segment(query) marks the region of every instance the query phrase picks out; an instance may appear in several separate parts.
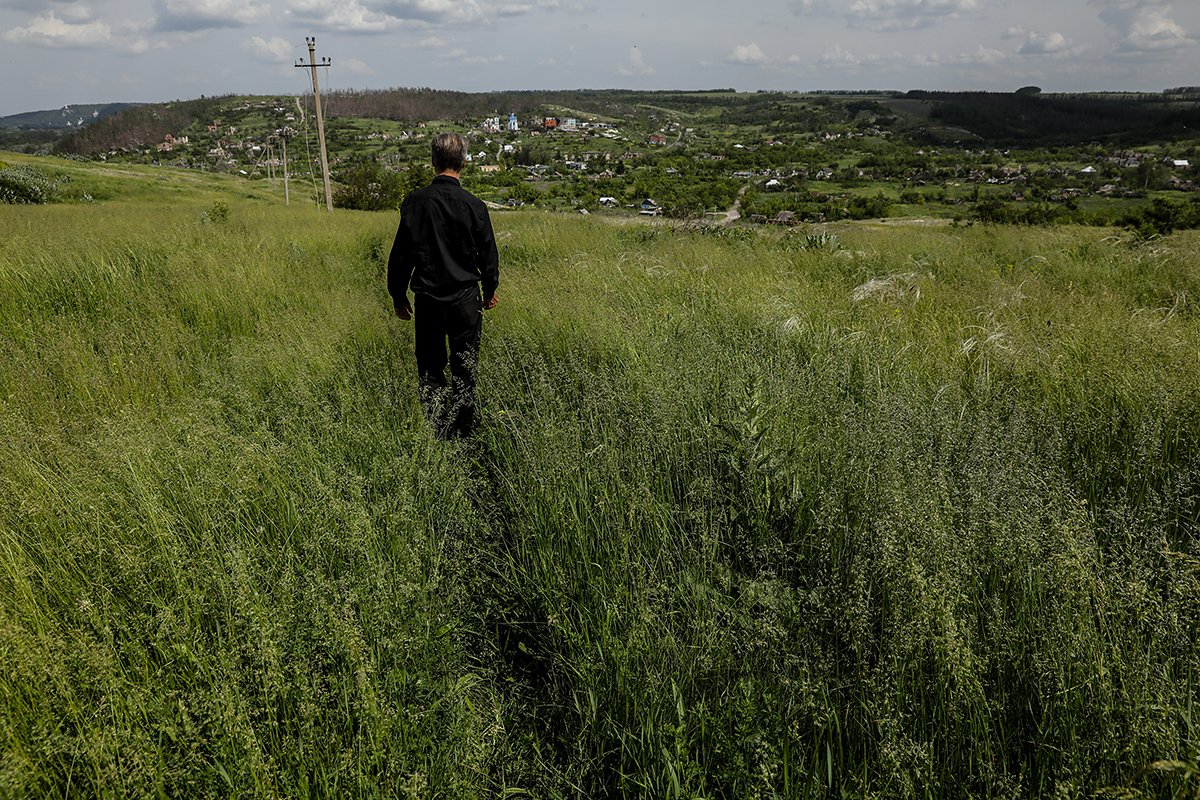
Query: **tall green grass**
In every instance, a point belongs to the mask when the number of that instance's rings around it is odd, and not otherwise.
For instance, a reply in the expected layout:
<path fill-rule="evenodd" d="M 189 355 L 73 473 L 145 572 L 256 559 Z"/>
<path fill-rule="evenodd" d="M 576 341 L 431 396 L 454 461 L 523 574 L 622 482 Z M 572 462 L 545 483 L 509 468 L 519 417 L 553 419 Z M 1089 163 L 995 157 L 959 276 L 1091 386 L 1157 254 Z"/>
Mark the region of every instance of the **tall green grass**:
<path fill-rule="evenodd" d="M 838 229 L 837 238 L 626 225 L 539 214 L 498 214 L 503 302 L 485 321 L 479 434 L 464 444 L 438 443 L 420 421 L 408 326 L 391 318 L 381 275 L 395 220 L 388 215 L 326 214 L 225 195 L 229 216 L 207 214 L 216 194 L 191 199 L 1 210 L 0 283 L 0 796 L 829 797 L 1196 796 L 1200 618 L 1198 293 L 1194 233 L 1135 248 L 1088 230 Z"/>

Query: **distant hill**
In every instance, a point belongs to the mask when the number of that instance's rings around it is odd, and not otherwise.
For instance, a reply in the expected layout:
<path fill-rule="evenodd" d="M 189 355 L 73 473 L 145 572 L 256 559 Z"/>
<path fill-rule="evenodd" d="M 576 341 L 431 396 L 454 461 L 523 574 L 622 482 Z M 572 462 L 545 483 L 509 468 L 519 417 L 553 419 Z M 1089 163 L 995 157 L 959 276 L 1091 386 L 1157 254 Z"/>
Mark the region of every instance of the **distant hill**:
<path fill-rule="evenodd" d="M 1012 93 L 911 91 L 895 97 L 887 106 L 898 112 L 925 118 L 929 124 L 929 133 L 943 139 L 971 138 L 990 145 L 1023 146 L 1068 145 L 1097 141 L 1113 143 L 1140 144 L 1191 137 L 1200 126 L 1200 96 L 1187 87 L 1159 93 L 1040 94 L 1035 86 Z"/>
<path fill-rule="evenodd" d="M 1134 146 L 1191 139 L 1200 128 L 1200 93 L 1192 86 L 1156 93 L 1050 94 L 1030 85 L 1013 92 L 778 92 L 589 90 L 517 91 L 470 93 L 422 88 L 331 91 L 324 96 L 328 142 L 335 161 L 380 151 L 380 141 L 408 141 L 412 132 L 430 122 L 451 122 L 471 129 L 485 118 L 516 113 L 525 131 L 542 116 L 591 117 L 646 136 L 671 122 L 720 144 L 721 137 L 796 137 L 837 132 L 873 130 L 913 141 L 1000 147 L 1068 146 L 1091 143 Z M 227 150 L 262 153 L 272 132 L 289 127 L 306 131 L 308 102 L 294 97 L 225 95 L 158 104 L 79 106 L 0 118 L 0 148 L 16 136 L 61 154 L 85 157 L 127 156 L 157 158 L 157 150 L 172 152 L 171 161 L 206 165 L 213 159 L 232 162 Z M 191 142 L 163 148 L 169 137 Z"/>
<path fill-rule="evenodd" d="M 8 129 L 69 132 L 83 128 L 93 123 L 138 105 L 130 103 L 110 103 L 102 104 L 69 105 L 58 109 L 29 112 L 0 117 L 0 129 Z"/>

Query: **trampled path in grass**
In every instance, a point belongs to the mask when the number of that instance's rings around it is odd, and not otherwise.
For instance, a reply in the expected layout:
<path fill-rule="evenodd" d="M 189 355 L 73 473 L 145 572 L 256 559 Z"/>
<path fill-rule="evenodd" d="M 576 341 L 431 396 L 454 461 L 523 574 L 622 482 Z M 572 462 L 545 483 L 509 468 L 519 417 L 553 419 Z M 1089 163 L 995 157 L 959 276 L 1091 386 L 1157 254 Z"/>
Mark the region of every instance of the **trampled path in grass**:
<path fill-rule="evenodd" d="M 306 796 L 565 797 L 1085 796 L 1108 788 L 1151 797 L 1194 795 L 1200 595 L 1197 318 L 1194 232 L 1136 247 L 1092 229 L 831 226 L 823 231 L 597 223 L 582 216 L 497 212 L 502 262 L 501 306 L 487 318 L 480 384 L 483 423 L 474 441 L 450 446 L 429 436 L 417 409 L 410 329 L 390 316 L 382 276 L 393 216 L 282 207 L 274 197 L 236 197 L 214 182 L 209 194 L 154 194 L 72 207 L 0 208 L 8 236 L 0 249 L 0 793 L 13 796 Z"/>

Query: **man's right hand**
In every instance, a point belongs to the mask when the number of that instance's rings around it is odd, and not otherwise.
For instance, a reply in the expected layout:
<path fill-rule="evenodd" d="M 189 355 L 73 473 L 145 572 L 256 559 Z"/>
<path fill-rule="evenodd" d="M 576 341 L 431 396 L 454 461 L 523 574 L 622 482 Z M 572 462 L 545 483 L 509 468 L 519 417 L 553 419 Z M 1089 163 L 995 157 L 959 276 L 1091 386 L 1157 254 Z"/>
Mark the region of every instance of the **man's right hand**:
<path fill-rule="evenodd" d="M 498 295 L 494 293 L 491 297 L 484 302 L 483 307 L 484 310 L 492 310 L 499 304 Z"/>
<path fill-rule="evenodd" d="M 406 304 L 404 305 L 394 305 L 394 311 L 396 316 L 400 319 L 406 321 L 410 320 L 412 317 L 412 308 Z"/>

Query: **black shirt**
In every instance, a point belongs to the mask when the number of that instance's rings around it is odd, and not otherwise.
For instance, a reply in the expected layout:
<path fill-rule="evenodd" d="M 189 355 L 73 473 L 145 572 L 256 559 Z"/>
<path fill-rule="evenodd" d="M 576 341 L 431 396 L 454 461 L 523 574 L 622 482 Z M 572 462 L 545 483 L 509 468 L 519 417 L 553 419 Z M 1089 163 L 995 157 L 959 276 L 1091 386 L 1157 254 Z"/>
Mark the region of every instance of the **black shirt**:
<path fill-rule="evenodd" d="M 388 290 L 397 305 L 407 305 L 406 290 L 411 287 L 412 291 L 441 299 L 451 299 L 481 281 L 485 303 L 496 292 L 499 279 L 497 246 L 487 209 L 483 202 L 462 188 L 458 178 L 440 174 L 427 186 L 408 195 L 402 204 L 400 221 L 388 264 Z"/>

